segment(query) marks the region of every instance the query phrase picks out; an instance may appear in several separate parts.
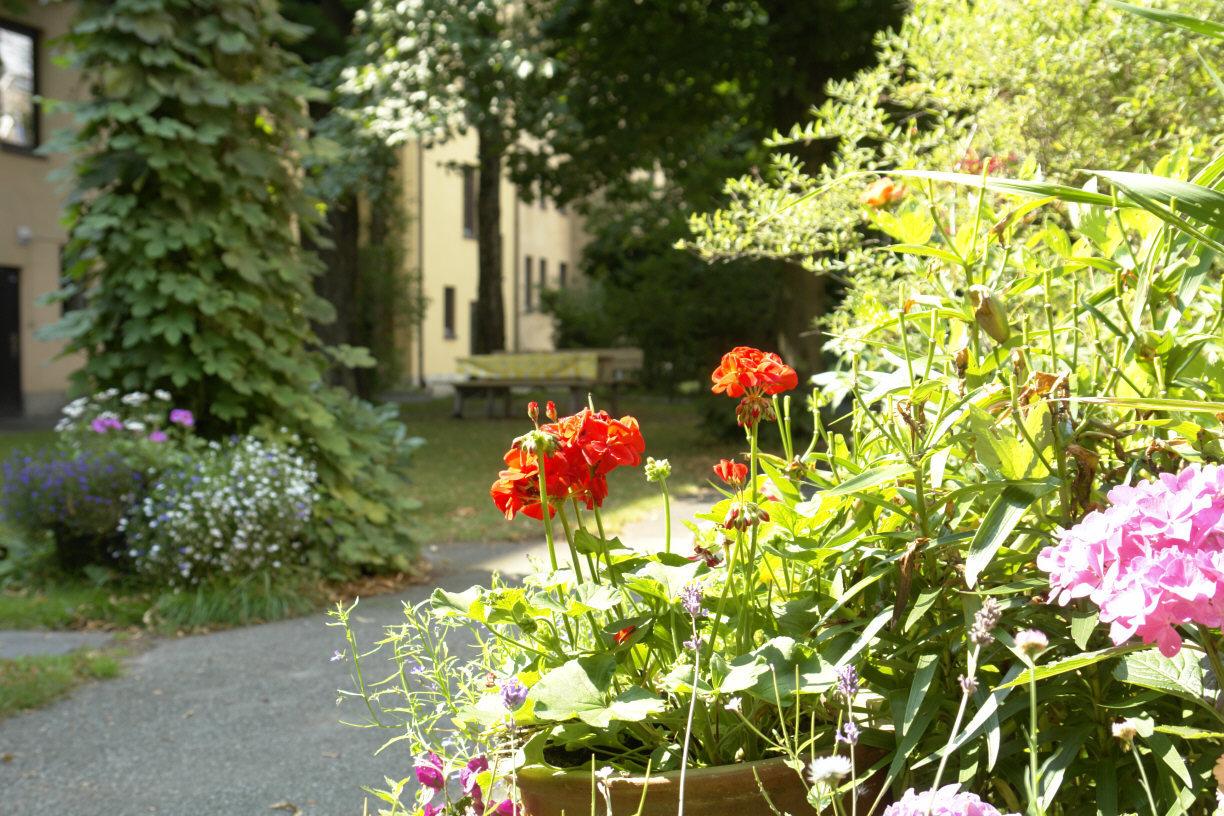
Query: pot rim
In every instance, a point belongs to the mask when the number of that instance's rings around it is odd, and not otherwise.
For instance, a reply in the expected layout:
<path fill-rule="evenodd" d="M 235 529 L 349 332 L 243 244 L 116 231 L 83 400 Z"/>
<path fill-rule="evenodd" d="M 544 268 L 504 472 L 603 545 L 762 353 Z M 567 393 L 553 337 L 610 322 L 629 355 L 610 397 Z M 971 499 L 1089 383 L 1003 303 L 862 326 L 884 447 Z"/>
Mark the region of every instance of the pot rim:
<path fill-rule="evenodd" d="M 787 757 L 773 757 L 760 760 L 686 769 L 686 780 L 696 780 L 758 769 L 773 769 L 780 766 L 790 769 L 786 764 Z M 531 780 L 545 780 L 568 781 L 580 779 L 589 784 L 593 772 L 589 769 L 557 768 L 548 765 L 536 764 L 522 767 L 517 770 L 518 777 L 526 777 Z M 664 781 L 678 781 L 681 770 L 674 770 L 657 773 L 651 773 L 649 777 L 642 774 L 627 776 L 613 776 L 609 781 L 613 784 L 628 784 L 641 785 Z"/>

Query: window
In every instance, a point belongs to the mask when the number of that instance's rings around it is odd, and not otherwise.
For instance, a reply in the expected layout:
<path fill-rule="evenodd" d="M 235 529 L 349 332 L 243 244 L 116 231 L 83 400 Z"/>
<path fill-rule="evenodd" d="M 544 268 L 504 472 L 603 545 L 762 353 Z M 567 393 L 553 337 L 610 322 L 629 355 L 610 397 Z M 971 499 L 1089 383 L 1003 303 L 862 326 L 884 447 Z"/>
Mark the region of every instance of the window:
<path fill-rule="evenodd" d="M 567 284 L 568 270 L 568 264 L 565 262 L 560 262 L 558 270 L 558 288 L 565 288 Z"/>
<path fill-rule="evenodd" d="M 456 339 L 456 291 L 455 287 L 449 286 L 444 287 L 443 312 L 444 334 L 445 339 Z"/>
<path fill-rule="evenodd" d="M 542 258 L 539 261 L 539 291 L 543 292 L 547 286 L 547 261 Z"/>
<path fill-rule="evenodd" d="M 533 283 L 533 265 L 531 256 L 526 256 L 524 262 L 524 312 L 530 312 L 534 311 Z"/>
<path fill-rule="evenodd" d="M 36 30 L 0 21 L 0 145 L 30 151 L 38 146 L 39 134 L 38 113 L 35 98 L 37 91 L 37 53 L 38 39 Z"/>
<path fill-rule="evenodd" d="M 477 172 L 475 167 L 463 167 L 463 233 L 465 238 L 474 238 L 476 234 L 477 214 Z"/>

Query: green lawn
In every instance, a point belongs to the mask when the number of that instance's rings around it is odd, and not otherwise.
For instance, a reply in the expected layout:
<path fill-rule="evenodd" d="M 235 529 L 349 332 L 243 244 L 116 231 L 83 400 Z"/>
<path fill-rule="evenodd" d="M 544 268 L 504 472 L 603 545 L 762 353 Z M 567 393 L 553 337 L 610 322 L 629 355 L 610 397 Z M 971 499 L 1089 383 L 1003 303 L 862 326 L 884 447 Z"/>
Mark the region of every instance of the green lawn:
<path fill-rule="evenodd" d="M 523 415 L 508 420 L 476 418 L 458 420 L 450 418 L 450 401 L 440 400 L 406 405 L 402 413 L 410 433 L 424 438 L 427 442 L 414 456 L 409 491 L 424 504 L 412 523 L 418 540 L 425 544 L 461 541 L 502 541 L 540 538 L 539 523 L 521 518 L 508 523 L 493 505 L 488 491 L 503 466 L 502 457 L 514 438 L 531 429 L 522 399 Z M 646 455 L 671 460 L 674 472 L 669 484 L 673 495 L 681 495 L 704 485 L 712 476 L 711 467 L 721 457 L 731 457 L 736 448 L 709 437 L 692 402 L 628 395 L 620 400 L 619 412 L 637 417 L 646 441 Z M 641 468 L 623 468 L 611 474 L 605 511 L 610 523 L 626 519 L 661 501 L 658 486 L 646 482 Z M 728 420 L 733 422 L 733 406 L 729 403 Z M 474 416 L 482 406 L 472 405 Z"/>
<path fill-rule="evenodd" d="M 112 649 L 79 651 L 64 655 L 29 657 L 0 661 L 0 719 L 20 711 L 40 707 L 67 693 L 85 681 L 96 679 L 109 679 L 118 676 L 121 670 L 120 652 Z"/>

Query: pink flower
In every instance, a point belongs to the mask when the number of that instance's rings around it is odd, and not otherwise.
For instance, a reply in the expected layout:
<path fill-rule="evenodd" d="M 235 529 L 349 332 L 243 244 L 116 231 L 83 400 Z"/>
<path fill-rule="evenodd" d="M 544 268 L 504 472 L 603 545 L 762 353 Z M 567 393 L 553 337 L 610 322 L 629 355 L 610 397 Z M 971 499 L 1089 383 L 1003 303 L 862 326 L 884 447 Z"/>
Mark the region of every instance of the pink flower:
<path fill-rule="evenodd" d="M 912 788 L 907 790 L 900 800 L 889 806 L 883 811 L 883 816 L 942 816 L 1005 816 L 994 806 L 982 800 L 975 794 L 959 791 L 955 783 L 936 790 L 918 793 Z"/>
<path fill-rule="evenodd" d="M 520 808 L 510 799 L 505 799 L 497 805 L 493 812 L 497 816 L 521 816 L 522 812 Z"/>
<path fill-rule="evenodd" d="M 421 816 L 439 816 L 443 810 L 443 806 L 430 803 L 426 803 L 421 810 Z"/>
<path fill-rule="evenodd" d="M 119 430 L 123 429 L 123 424 L 118 418 L 111 416 L 101 416 L 94 419 L 90 424 L 91 430 L 102 435 L 110 430 Z"/>
<path fill-rule="evenodd" d="M 166 442 L 168 438 L 165 432 L 159 429 L 151 432 L 147 437 L 150 442 L 158 443 L 162 443 Z"/>
<path fill-rule="evenodd" d="M 194 414 L 188 409 L 177 408 L 170 411 L 169 420 L 171 423 L 181 425 L 189 428 L 194 426 Z"/>
<path fill-rule="evenodd" d="M 424 757 L 418 759 L 414 766 L 416 778 L 421 785 L 440 791 L 445 785 L 445 767 L 437 753 L 431 752 Z"/>
<path fill-rule="evenodd" d="M 1100 608 L 1100 620 L 1110 624 L 1110 638 L 1118 645 L 1137 635 L 1146 643 L 1156 643 L 1165 656 L 1174 656 L 1182 646 L 1178 625 L 1195 624 L 1217 629 L 1224 621 L 1224 467 L 1194 464 L 1177 474 L 1163 473 L 1155 480 L 1132 486 L 1117 486 L 1107 494 L 1112 506 L 1089 514 L 1080 524 L 1059 534 L 1059 544 L 1043 549 L 1037 560 L 1038 567 L 1050 574 L 1051 600 L 1065 605 L 1073 599 L 1087 597 Z"/>
<path fill-rule="evenodd" d="M 483 791 L 478 782 L 478 777 L 481 772 L 488 770 L 489 764 L 486 757 L 479 756 L 470 760 L 460 772 L 459 777 L 461 789 L 472 798 L 473 804 L 477 811 L 483 810 Z"/>

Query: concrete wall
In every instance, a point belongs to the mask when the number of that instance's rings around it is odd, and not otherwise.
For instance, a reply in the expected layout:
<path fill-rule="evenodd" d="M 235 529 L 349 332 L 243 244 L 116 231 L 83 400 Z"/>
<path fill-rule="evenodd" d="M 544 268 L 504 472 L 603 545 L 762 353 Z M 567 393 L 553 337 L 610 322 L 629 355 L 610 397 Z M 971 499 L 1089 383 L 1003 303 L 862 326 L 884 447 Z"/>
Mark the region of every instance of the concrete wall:
<path fill-rule="evenodd" d="M 66 164 L 66 156 L 45 157 L 0 147 L 0 266 L 19 268 L 20 360 L 23 398 L 25 414 L 41 414 L 56 411 L 64 398 L 69 374 L 81 364 L 78 358 L 56 359 L 63 345 L 35 340 L 34 333 L 38 327 L 56 321 L 60 315 L 60 305 L 38 306 L 37 298 L 57 288 L 60 274 L 60 250 L 67 237 L 59 222 L 65 192 L 62 185 L 48 181 L 48 174 Z M 48 41 L 65 33 L 74 11 L 69 4 L 47 6 L 29 4 L 27 14 L 7 17 L 0 11 L 0 19 L 36 29 L 39 33 L 38 62 L 38 93 L 52 99 L 74 99 L 82 92 L 78 76 L 52 63 L 53 52 Z M 71 118 L 60 111 L 50 115 L 40 110 L 41 141 L 45 143 L 51 134 L 69 124 Z M 19 241 L 19 230 L 27 236 Z"/>

